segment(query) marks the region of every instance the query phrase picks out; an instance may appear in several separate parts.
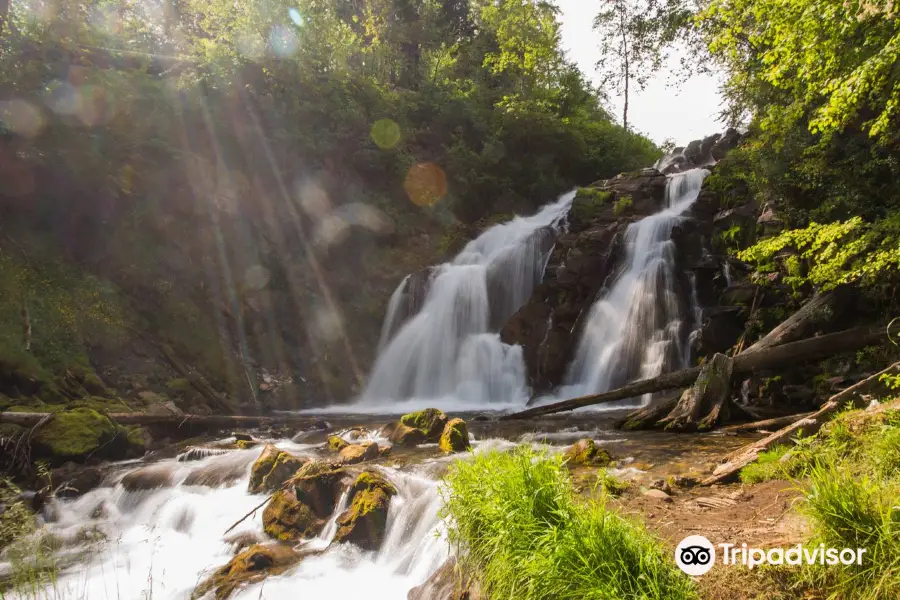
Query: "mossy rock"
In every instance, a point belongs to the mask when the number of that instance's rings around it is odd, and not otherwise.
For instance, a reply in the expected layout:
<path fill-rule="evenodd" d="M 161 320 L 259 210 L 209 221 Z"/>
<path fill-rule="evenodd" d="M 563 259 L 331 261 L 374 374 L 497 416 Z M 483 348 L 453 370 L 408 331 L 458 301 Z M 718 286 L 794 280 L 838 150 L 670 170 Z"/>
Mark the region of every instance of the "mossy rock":
<path fill-rule="evenodd" d="M 323 461 L 310 460 L 294 476 L 290 482 L 296 494 L 298 500 L 310 506 L 316 514 L 325 518 L 332 514 L 338 499 L 346 473 L 342 468 Z"/>
<path fill-rule="evenodd" d="M 339 457 L 342 464 L 355 464 L 366 461 L 375 459 L 379 457 L 379 448 L 377 444 L 373 442 L 365 442 L 361 444 L 348 445 L 340 451 Z"/>
<path fill-rule="evenodd" d="M 335 536 L 335 543 L 353 543 L 363 549 L 373 551 L 379 548 L 384 538 L 390 501 L 397 492 L 396 488 L 376 472 L 369 471 L 361 474 L 351 487 L 351 505 L 338 519 L 338 530 Z"/>
<path fill-rule="evenodd" d="M 328 449 L 335 452 L 339 452 L 351 444 L 339 436 L 335 435 L 330 435 L 327 440 L 327 445 Z"/>
<path fill-rule="evenodd" d="M 217 570 L 207 579 L 196 587 L 191 596 L 195 600 L 204 597 L 212 591 L 217 600 L 224 600 L 239 588 L 252 583 L 257 583 L 269 575 L 277 575 L 299 562 L 305 556 L 286 544 L 255 544 L 238 554 L 225 565 Z"/>
<path fill-rule="evenodd" d="M 399 419 L 400 425 L 421 430 L 425 437 L 425 442 L 438 442 L 444 427 L 448 419 L 445 413 L 437 409 L 429 408 L 424 410 L 406 414 Z"/>
<path fill-rule="evenodd" d="M 254 440 L 238 440 L 235 444 L 238 449 L 244 450 L 253 448 L 259 445 L 261 442 Z"/>
<path fill-rule="evenodd" d="M 573 201 L 570 211 L 572 216 L 578 221 L 584 223 L 591 222 L 603 213 L 611 211 L 611 200 L 614 196 L 613 192 L 608 191 L 592 187 L 586 188 L 579 188 Z"/>
<path fill-rule="evenodd" d="M 265 507 L 263 514 L 263 526 L 265 533 L 278 540 L 285 541 L 296 541 L 317 536 L 326 523 L 326 519 L 315 514 L 311 507 L 297 499 L 295 490 L 290 489 L 276 491 Z"/>
<path fill-rule="evenodd" d="M 113 422 L 106 416 L 91 408 L 77 408 L 73 410 L 57 412 L 52 418 L 37 430 L 32 438 L 32 457 L 37 458 L 45 458 L 54 463 L 61 463 L 67 461 L 83 462 L 89 458 L 104 458 L 113 459 L 126 457 L 130 449 L 127 431 Z"/>
<path fill-rule="evenodd" d="M 420 429 L 406 426 L 401 423 L 397 423 L 392 432 L 389 438 L 393 445 L 404 447 L 413 447 L 419 444 L 426 442 L 426 434 Z"/>
<path fill-rule="evenodd" d="M 248 488 L 250 493 L 257 493 L 270 492 L 279 488 L 305 465 L 307 461 L 294 456 L 287 452 L 281 450 L 271 444 L 267 444 L 263 451 L 252 466 Z"/>
<path fill-rule="evenodd" d="M 564 452 L 564 457 L 568 465 L 608 466 L 611 461 L 611 457 L 605 449 L 598 447 L 592 439 L 586 438 L 578 441 Z"/>
<path fill-rule="evenodd" d="M 100 377 L 95 372 L 86 372 L 83 377 L 82 384 L 85 390 L 92 396 L 101 396 L 110 397 L 114 395 Z"/>
<path fill-rule="evenodd" d="M 439 446 L 442 452 L 449 454 L 452 453 L 462 452 L 470 448 L 469 437 L 466 422 L 460 418 L 454 418 L 447 423 L 444 428 L 439 441 Z"/>

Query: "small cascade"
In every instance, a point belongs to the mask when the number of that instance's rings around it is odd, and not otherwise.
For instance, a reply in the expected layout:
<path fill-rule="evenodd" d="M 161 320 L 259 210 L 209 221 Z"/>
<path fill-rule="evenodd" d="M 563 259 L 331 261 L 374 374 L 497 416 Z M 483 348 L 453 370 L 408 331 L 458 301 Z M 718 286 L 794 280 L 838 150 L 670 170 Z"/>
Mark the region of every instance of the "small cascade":
<path fill-rule="evenodd" d="M 492 227 L 467 245 L 453 261 L 432 269 L 421 306 L 411 309 L 403 299 L 412 283 L 408 277 L 393 295 L 384 323 L 380 351 L 362 398 L 363 405 L 390 407 L 404 401 L 420 401 L 424 404 L 440 399 L 446 408 L 522 403 L 526 389 L 520 349 L 503 344 L 496 332 L 526 302 L 541 279 L 556 237 L 576 193 L 570 192 L 531 217 L 516 217 L 512 221 Z"/>
<path fill-rule="evenodd" d="M 574 361 L 569 370 L 563 395 L 575 395 L 600 392 L 616 388 L 634 379 L 652 377 L 671 369 L 686 366 L 689 360 L 688 330 L 696 319 L 697 304 L 691 290 L 685 290 L 675 266 L 675 244 L 671 239 L 673 227 L 683 219 L 683 214 L 697 198 L 708 171 L 696 169 L 670 176 L 666 190 L 666 208 L 629 226 L 625 233 L 626 256 L 620 273 L 608 291 L 593 306 L 586 320 Z"/>

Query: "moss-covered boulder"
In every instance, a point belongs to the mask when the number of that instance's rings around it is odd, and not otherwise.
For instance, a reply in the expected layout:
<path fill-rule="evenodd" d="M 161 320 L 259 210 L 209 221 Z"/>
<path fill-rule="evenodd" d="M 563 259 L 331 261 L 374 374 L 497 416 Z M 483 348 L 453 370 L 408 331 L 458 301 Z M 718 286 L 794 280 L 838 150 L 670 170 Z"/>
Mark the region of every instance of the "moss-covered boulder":
<path fill-rule="evenodd" d="M 605 449 L 598 447 L 592 439 L 586 438 L 578 441 L 564 452 L 564 457 L 569 465 L 606 466 L 611 462 L 611 457 Z"/>
<path fill-rule="evenodd" d="M 339 452 L 351 444 L 341 437 L 336 435 L 330 435 L 327 440 L 327 445 L 328 449 L 335 452 Z"/>
<path fill-rule="evenodd" d="M 283 489 L 276 492 L 269 501 L 263 513 L 263 524 L 265 532 L 276 539 L 283 541 L 296 541 L 316 536 L 320 533 L 334 509 L 341 490 L 341 482 L 346 474 L 340 469 L 321 461 L 311 461 L 304 465 Z"/>
<path fill-rule="evenodd" d="M 67 461 L 83 462 L 89 458 L 98 458 L 118 459 L 127 457 L 131 449 L 127 431 L 99 412 L 89 408 L 78 408 L 59 412 L 37 429 L 31 439 L 32 451 L 32 458 L 48 459 L 52 464 L 61 464 Z"/>
<path fill-rule="evenodd" d="M 394 445 L 410 447 L 423 443 L 437 443 L 447 421 L 447 417 L 441 410 L 430 408 L 423 410 L 403 415 L 398 422 L 387 427 L 385 431 Z"/>
<path fill-rule="evenodd" d="M 365 443 L 349 445 L 343 448 L 339 454 L 341 464 L 354 464 L 378 458 L 380 454 L 378 445 L 373 442 L 363 442 Z"/>
<path fill-rule="evenodd" d="M 350 507 L 338 517 L 338 530 L 335 536 L 335 543 L 353 543 L 365 550 L 375 551 L 379 548 L 384 538 L 390 500 L 397 492 L 396 488 L 381 475 L 373 471 L 366 471 L 358 476 L 350 490 Z"/>
<path fill-rule="evenodd" d="M 466 422 L 460 418 L 454 418 L 447 423 L 444 428 L 439 441 L 439 448 L 445 453 L 453 453 L 465 451 L 470 448 L 469 437 Z"/>
<path fill-rule="evenodd" d="M 281 573 L 301 560 L 305 555 L 284 544 L 256 544 L 241 552 L 222 567 L 218 569 L 207 579 L 196 587 L 192 594 L 191 599 L 199 599 L 212 592 L 217 600 L 224 600 L 240 587 L 263 580 L 267 576 Z"/>
<path fill-rule="evenodd" d="M 420 429 L 406 426 L 401 423 L 397 423 L 391 433 L 389 438 L 393 445 L 405 447 L 413 447 L 419 444 L 426 442 L 426 437 L 424 432 Z"/>
<path fill-rule="evenodd" d="M 423 410 L 403 415 L 400 419 L 400 423 L 408 427 L 419 429 L 425 434 L 426 441 L 431 442 L 437 442 L 448 420 L 447 415 L 438 409 L 430 408 Z"/>
<path fill-rule="evenodd" d="M 251 493 L 271 492 L 279 488 L 299 470 L 307 461 L 294 456 L 287 452 L 281 450 L 271 444 L 267 444 L 258 458 L 252 465 L 248 488 Z"/>

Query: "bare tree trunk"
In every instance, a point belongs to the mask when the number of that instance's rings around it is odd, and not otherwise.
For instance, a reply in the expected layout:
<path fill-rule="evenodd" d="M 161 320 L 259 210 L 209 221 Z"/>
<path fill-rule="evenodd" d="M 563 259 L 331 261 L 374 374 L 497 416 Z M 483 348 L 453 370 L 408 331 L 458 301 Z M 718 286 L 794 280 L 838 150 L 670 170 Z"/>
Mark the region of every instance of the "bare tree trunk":
<path fill-rule="evenodd" d="M 666 430 L 678 431 L 697 430 L 707 430 L 718 424 L 720 420 L 728 420 L 730 406 L 731 380 L 733 368 L 733 359 L 717 352 L 710 361 L 703 365 L 694 385 L 685 391 L 677 404 L 667 416 L 659 421 L 657 425 L 663 425 Z"/>
<path fill-rule="evenodd" d="M 747 354 L 801 339 L 812 334 L 815 328 L 833 320 L 835 308 L 839 300 L 839 292 L 836 290 L 823 293 L 817 293 L 797 311 L 784 321 L 773 329 L 764 337 L 743 351 L 742 354 Z"/>
<path fill-rule="evenodd" d="M 23 332 L 25 351 L 31 353 L 32 328 L 30 318 L 30 314 L 27 305 L 23 303 L 21 314 L 23 321 Z"/>

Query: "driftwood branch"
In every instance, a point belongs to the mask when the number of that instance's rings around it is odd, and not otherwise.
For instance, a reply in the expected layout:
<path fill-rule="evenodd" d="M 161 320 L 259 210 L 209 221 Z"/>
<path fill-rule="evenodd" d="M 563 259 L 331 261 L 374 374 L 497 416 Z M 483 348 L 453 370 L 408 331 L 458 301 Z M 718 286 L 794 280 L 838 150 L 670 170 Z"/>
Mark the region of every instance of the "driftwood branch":
<path fill-rule="evenodd" d="M 794 414 L 768 419 L 728 426 L 717 429 L 718 432 L 723 433 L 735 434 L 751 432 L 764 431 L 780 428 L 793 423 L 799 420 L 813 416 L 813 411 L 808 413 Z"/>
<path fill-rule="evenodd" d="M 838 411 L 848 405 L 859 408 L 866 404 L 865 394 L 880 383 L 880 379 L 883 374 L 895 374 L 900 372 L 900 361 L 885 369 L 832 396 L 818 411 L 810 415 L 803 415 L 796 417 L 794 422 L 764 438 L 741 448 L 727 456 L 724 462 L 716 468 L 711 476 L 701 482 L 704 485 L 726 482 L 735 478 L 741 469 L 757 460 L 759 454 L 800 434 L 807 435 L 815 434 Z"/>
<path fill-rule="evenodd" d="M 785 344 L 750 353 L 745 352 L 733 358 L 733 374 L 747 374 L 774 368 L 787 364 L 820 359 L 845 352 L 852 351 L 888 340 L 888 332 L 884 326 L 862 327 Z M 652 393 L 692 385 L 701 371 L 700 366 L 670 373 L 653 378 L 636 381 L 615 390 L 536 407 L 501 417 L 505 420 L 528 418 L 561 412 L 603 403 L 608 403 Z"/>

